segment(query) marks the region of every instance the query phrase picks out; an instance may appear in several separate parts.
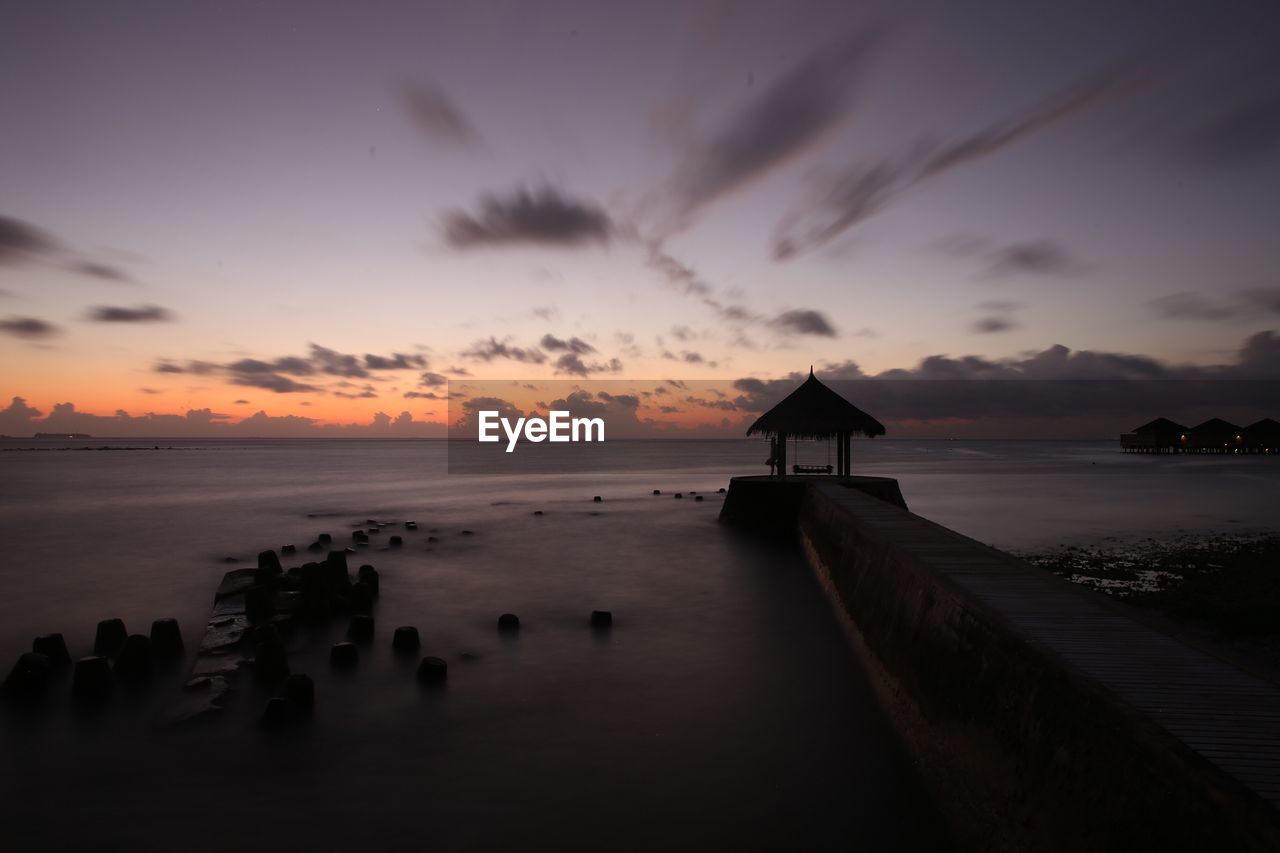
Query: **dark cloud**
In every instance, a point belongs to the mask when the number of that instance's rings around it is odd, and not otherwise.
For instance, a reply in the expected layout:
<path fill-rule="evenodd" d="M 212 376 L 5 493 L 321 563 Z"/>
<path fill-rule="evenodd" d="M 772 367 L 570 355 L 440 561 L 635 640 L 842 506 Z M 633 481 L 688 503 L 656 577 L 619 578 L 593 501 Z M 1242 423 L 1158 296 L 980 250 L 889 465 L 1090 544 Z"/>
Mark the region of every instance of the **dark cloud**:
<path fill-rule="evenodd" d="M 139 387 L 137 390 L 141 393 L 148 395 L 158 395 L 164 393 L 161 390 L 147 387 Z"/>
<path fill-rule="evenodd" d="M 60 327 L 40 319 L 32 317 L 10 316 L 0 321 L 0 333 L 27 339 L 39 339 L 51 337 L 61 333 Z"/>
<path fill-rule="evenodd" d="M 507 196 L 488 195 L 481 200 L 479 213 L 473 215 L 464 211 L 453 211 L 446 214 L 443 221 L 443 239 L 455 248 L 525 244 L 573 246 L 596 242 L 608 242 L 614 227 L 608 215 L 595 204 L 567 197 L 549 185 L 535 192 L 520 187 Z"/>
<path fill-rule="evenodd" d="M 993 315 L 984 317 L 973 322 L 972 327 L 973 331 L 980 334 L 988 334 L 1009 331 L 1018 327 L 1017 321 L 1006 315 Z"/>
<path fill-rule="evenodd" d="M 1219 114 L 1192 132 L 1187 142 L 1188 151 L 1194 159 L 1209 167 L 1224 168 L 1248 166 L 1265 161 L 1280 153 L 1280 93 L 1271 94 L 1239 105 Z"/>
<path fill-rule="evenodd" d="M 677 354 L 670 351 L 662 351 L 662 357 L 669 360 L 680 361 L 689 364 L 705 364 L 713 368 L 718 366 L 718 362 L 713 360 L 708 360 L 700 353 L 696 351 L 682 350 Z"/>
<path fill-rule="evenodd" d="M 1230 322 L 1257 318 L 1261 315 L 1280 315 L 1280 288 L 1257 288 L 1239 291 L 1229 295 L 1212 297 L 1192 292 L 1177 292 L 1152 300 L 1147 303 L 1154 312 L 1163 317 L 1177 320 Z"/>
<path fill-rule="evenodd" d="M 438 87 L 419 81 L 402 80 L 395 89 L 398 99 L 406 114 L 429 138 L 473 150 L 483 148 L 483 140 L 479 132 L 454 100 Z"/>
<path fill-rule="evenodd" d="M 56 242 L 50 235 L 33 225 L 12 217 L 0 216 L 0 264 L 16 264 L 57 251 L 58 247 Z"/>
<path fill-rule="evenodd" d="M 685 342 L 693 339 L 696 335 L 690 327 L 682 325 L 678 325 L 671 328 L 671 334 L 677 341 Z"/>
<path fill-rule="evenodd" d="M 1135 76 L 1129 72 L 1109 72 L 1081 82 L 1046 99 L 1016 117 L 965 136 L 942 143 L 927 139 L 899 154 L 875 162 L 855 164 L 830 182 L 825 194 L 815 199 L 805 208 L 780 221 L 775 235 L 774 257 L 781 260 L 818 248 L 882 211 L 909 190 L 952 170 L 990 156 L 1050 126 L 1076 114 L 1133 82 Z"/>
<path fill-rule="evenodd" d="M 155 305 L 141 305 L 132 308 L 120 306 L 99 306 L 91 309 L 86 318 L 94 322 L 115 323 L 130 323 L 169 322 L 175 319 L 174 315 L 166 309 Z"/>
<path fill-rule="evenodd" d="M 546 362 L 546 355 L 536 348 L 522 348 L 510 345 L 491 336 L 486 340 L 478 341 L 461 354 L 464 358 L 480 361 L 489 362 L 498 359 L 508 359 L 523 363 L 540 364 Z"/>
<path fill-rule="evenodd" d="M 594 347 L 577 337 L 573 337 L 567 340 L 558 338 L 548 333 L 541 339 L 540 344 L 543 348 L 552 351 L 566 351 L 576 354 L 587 354 L 597 352 Z"/>
<path fill-rule="evenodd" d="M 275 373 L 261 373 L 257 372 L 243 373 L 236 373 L 232 372 L 227 380 L 232 384 L 263 389 L 279 394 L 321 391 L 317 386 L 301 383 L 291 378 Z"/>
<path fill-rule="evenodd" d="M 712 134 L 708 142 L 696 150 L 677 171 L 675 179 L 680 217 L 687 217 L 698 208 L 759 177 L 811 147 L 840 122 L 850 108 L 870 54 L 883 38 L 879 31 L 865 31 L 846 37 L 813 53 L 765 89 Z"/>
<path fill-rule="evenodd" d="M 438 394 L 434 392 L 426 392 L 408 391 L 403 394 L 403 398 L 410 399 L 447 400 L 447 396 Z"/>
<path fill-rule="evenodd" d="M 580 356 L 573 352 L 568 352 L 561 355 L 554 363 L 556 373 L 586 377 L 597 373 L 613 373 L 620 372 L 623 368 L 621 361 L 615 357 L 606 362 L 584 362 Z"/>
<path fill-rule="evenodd" d="M 68 268 L 73 271 L 86 276 L 106 281 L 125 283 L 132 283 L 133 279 L 130 275 L 117 267 L 99 262 L 89 261 L 82 261 L 71 264 Z"/>
<path fill-rule="evenodd" d="M 181 365 L 169 359 L 162 359 L 153 364 L 153 371 L 158 373 L 177 374 L 187 374 L 204 375 L 212 373 L 219 369 L 219 365 L 209 362 L 194 360 L 189 360 Z"/>
<path fill-rule="evenodd" d="M 832 323 L 819 310 L 785 310 L 768 322 L 774 330 L 787 334 L 810 335 L 826 337 L 836 337 L 838 333 Z"/>
<path fill-rule="evenodd" d="M 334 396 L 346 399 L 372 399 L 378 397 L 377 393 L 370 389 L 355 392 L 335 391 L 332 392 Z"/>
<path fill-rule="evenodd" d="M 354 355 L 346 354 L 312 343 L 310 347 L 310 360 L 320 372 L 330 375 L 351 378 L 367 378 L 369 374 L 362 364 L 360 359 Z"/>
<path fill-rule="evenodd" d="M 420 355 L 406 355 L 394 352 L 390 357 L 367 354 L 363 356 L 365 367 L 370 370 L 390 370 L 421 369 L 427 367 L 427 361 L 425 357 Z"/>
<path fill-rule="evenodd" d="M 427 371 L 421 374 L 419 381 L 419 385 L 423 387 L 441 387 L 446 385 L 448 381 L 447 377 L 439 373 Z"/>
<path fill-rule="evenodd" d="M 246 399 L 238 399 L 233 401 L 233 405 L 249 405 L 250 401 Z"/>
<path fill-rule="evenodd" d="M 1010 244 L 994 250 L 988 255 L 989 265 L 987 275 L 994 277 L 1000 277 L 1024 274 L 1055 276 L 1067 276 L 1079 274 L 1087 268 L 1075 259 L 1065 247 L 1051 240 L 1042 239 L 1033 241 Z"/>

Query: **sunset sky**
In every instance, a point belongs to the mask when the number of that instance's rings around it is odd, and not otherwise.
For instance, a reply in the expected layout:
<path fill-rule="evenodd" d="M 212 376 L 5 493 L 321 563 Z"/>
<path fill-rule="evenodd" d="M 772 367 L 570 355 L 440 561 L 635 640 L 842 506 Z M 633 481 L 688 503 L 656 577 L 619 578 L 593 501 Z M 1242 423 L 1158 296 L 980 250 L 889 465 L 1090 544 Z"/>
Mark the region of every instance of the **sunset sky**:
<path fill-rule="evenodd" d="M 816 368 L 835 377 L 1046 378 L 1276 377 L 1280 349 L 1280 6 L 1270 2 L 580 3 L 50 2 L 0 6 L 0 409 L 0 432 L 29 435 L 50 412 L 182 416 L 188 424 L 231 424 L 254 415 L 271 434 L 306 434 L 318 424 L 376 424 L 375 415 L 441 422 L 446 379 L 721 379 L 726 391 Z"/>

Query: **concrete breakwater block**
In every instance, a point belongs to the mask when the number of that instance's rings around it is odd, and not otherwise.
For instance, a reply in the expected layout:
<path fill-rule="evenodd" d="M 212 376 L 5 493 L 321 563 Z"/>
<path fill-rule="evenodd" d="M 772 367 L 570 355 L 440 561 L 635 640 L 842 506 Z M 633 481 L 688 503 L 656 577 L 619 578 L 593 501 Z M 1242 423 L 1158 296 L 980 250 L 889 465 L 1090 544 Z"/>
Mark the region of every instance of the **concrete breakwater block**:
<path fill-rule="evenodd" d="M 283 555 L 292 555 L 296 553 L 296 546 L 293 544 L 283 544 L 280 549 L 280 553 Z"/>
<path fill-rule="evenodd" d="M 361 614 L 367 613 L 372 609 L 374 597 L 373 586 L 364 580 L 352 585 L 348 599 L 350 609 L 352 613 Z"/>
<path fill-rule="evenodd" d="M 94 651 L 95 655 L 111 657 L 116 655 L 124 644 L 128 634 L 123 620 L 115 618 L 100 621 L 97 626 L 94 645 Z"/>
<path fill-rule="evenodd" d="M 288 700 L 277 695 L 267 700 L 263 712 L 259 718 L 259 725 L 265 729 L 277 729 L 285 726 L 292 722 L 296 715 L 295 709 Z"/>
<path fill-rule="evenodd" d="M 330 654 L 330 665 L 336 668 L 350 668 L 357 665 L 359 658 L 358 646 L 351 642 L 341 642 L 332 646 Z"/>
<path fill-rule="evenodd" d="M 3 691 L 6 697 L 20 701 L 32 701 L 40 699 L 46 694 L 53 674 L 53 666 L 48 656 L 37 652 L 22 653 L 3 683 Z"/>
<path fill-rule="evenodd" d="M 678 492 L 673 495 L 674 499 L 683 499 L 683 494 Z"/>
<path fill-rule="evenodd" d="M 182 658 L 184 651 L 184 644 L 179 625 L 176 619 L 169 618 L 155 620 L 152 624 L 150 634 L 151 646 L 156 659 L 162 661 L 172 661 Z"/>
<path fill-rule="evenodd" d="M 350 640 L 357 641 L 367 641 L 373 639 L 375 623 L 372 616 L 365 614 L 355 614 L 351 619 L 348 629 L 347 635 Z"/>
<path fill-rule="evenodd" d="M 259 553 L 257 559 L 257 565 L 259 570 L 275 575 L 281 574 L 283 569 L 278 556 L 274 550 L 266 550 Z"/>
<path fill-rule="evenodd" d="M 611 611 L 599 610 L 592 610 L 590 617 L 590 626 L 594 629 L 600 630 L 612 628 L 613 619 Z"/>
<path fill-rule="evenodd" d="M 420 646 L 420 639 L 418 629 L 412 626 L 402 626 L 396 628 L 393 637 L 392 646 L 394 651 L 401 653 L 416 652 Z"/>
<path fill-rule="evenodd" d="M 47 656 L 51 664 L 55 669 L 59 669 L 70 664 L 71 660 L 63 635 L 59 633 L 51 633 L 34 638 L 31 651 Z"/>
<path fill-rule="evenodd" d="M 79 702 L 89 704 L 103 701 L 113 692 L 114 682 L 109 660 L 102 656 L 91 656 L 78 659 L 73 670 L 72 691 L 73 698 Z"/>
<path fill-rule="evenodd" d="M 593 497 L 593 502 L 597 503 L 601 503 L 603 499 L 601 495 L 597 495 Z"/>
<path fill-rule="evenodd" d="M 416 522 L 412 521 L 407 521 L 403 523 L 406 530 L 417 530 L 418 526 Z"/>
<path fill-rule="evenodd" d="M 655 496 L 660 496 L 662 493 L 660 489 L 654 489 L 651 493 Z"/>
<path fill-rule="evenodd" d="M 399 535 L 394 535 L 389 538 L 388 546 L 392 548 L 400 548 L 403 544 L 403 538 Z"/>
<path fill-rule="evenodd" d="M 370 586 L 375 597 L 378 595 L 380 577 L 375 567 L 371 565 L 366 564 L 360 566 L 358 570 L 357 577 L 358 582 L 365 583 Z"/>
<path fill-rule="evenodd" d="M 141 684 L 147 682 L 153 676 L 154 664 L 150 638 L 145 635 L 134 634 L 127 637 L 116 660 L 113 671 L 118 679 L 129 684 Z"/>
<path fill-rule="evenodd" d="M 520 626 L 520 620 L 515 614 L 509 613 L 504 613 L 499 616 L 497 623 L 498 631 L 509 632 L 515 632 L 519 630 Z"/>
<path fill-rule="evenodd" d="M 263 626 L 253 631 L 252 638 L 256 648 L 253 664 L 254 677 L 260 684 L 277 684 L 290 675 L 290 669 L 284 644 L 273 626 Z"/>
<path fill-rule="evenodd" d="M 429 685 L 436 685 L 443 684 L 447 679 L 447 663 L 443 659 L 433 656 L 427 656 L 422 659 L 417 670 L 417 680 L 421 683 Z"/>
<path fill-rule="evenodd" d="M 281 687 L 280 696 L 289 701 L 297 712 L 308 715 L 314 711 L 315 701 L 315 688 L 313 680 L 305 674 L 297 673 L 289 676 Z"/>
<path fill-rule="evenodd" d="M 697 495 L 695 498 L 695 502 L 702 502 L 705 498 L 701 495 Z"/>

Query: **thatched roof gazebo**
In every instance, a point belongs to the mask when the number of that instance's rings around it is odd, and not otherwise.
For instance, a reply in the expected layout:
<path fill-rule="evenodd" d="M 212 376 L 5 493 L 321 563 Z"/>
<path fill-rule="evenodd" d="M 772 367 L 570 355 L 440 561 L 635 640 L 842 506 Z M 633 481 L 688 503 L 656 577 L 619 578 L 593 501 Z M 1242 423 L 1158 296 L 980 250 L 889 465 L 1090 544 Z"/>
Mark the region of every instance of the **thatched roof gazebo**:
<path fill-rule="evenodd" d="M 775 458 L 780 476 L 786 474 L 786 439 L 791 438 L 816 439 L 837 439 L 837 465 L 834 473 L 838 476 L 850 476 L 850 441 L 853 434 L 875 437 L 886 433 L 885 427 L 873 417 L 850 403 L 815 377 L 811 368 L 809 377 L 794 391 L 755 421 L 747 431 L 747 435 L 766 435 L 775 439 Z M 812 470 L 800 470 L 801 465 L 792 473 L 818 473 Z M 831 474 L 829 464 L 823 471 Z"/>

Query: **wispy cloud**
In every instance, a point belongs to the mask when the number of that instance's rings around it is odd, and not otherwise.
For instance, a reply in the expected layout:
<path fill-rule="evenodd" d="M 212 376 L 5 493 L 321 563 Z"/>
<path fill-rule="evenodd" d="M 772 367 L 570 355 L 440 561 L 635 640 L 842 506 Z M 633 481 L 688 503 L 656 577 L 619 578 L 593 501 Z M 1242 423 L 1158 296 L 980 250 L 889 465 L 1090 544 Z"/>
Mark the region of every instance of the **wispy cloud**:
<path fill-rule="evenodd" d="M 484 148 L 482 136 L 468 117 L 453 99 L 439 87 L 425 82 L 405 79 L 397 84 L 395 91 L 402 109 L 412 122 L 430 139 L 472 150 Z"/>
<path fill-rule="evenodd" d="M 884 210 L 908 191 L 953 170 L 988 157 L 1078 113 L 1133 83 L 1134 74 L 1128 70 L 1107 72 L 1078 83 L 1042 101 L 1012 119 L 942 143 L 926 139 L 902 153 L 873 162 L 856 163 L 836 175 L 825 192 L 780 222 L 775 233 L 773 253 L 776 259 L 786 259 L 818 248 Z"/>
<path fill-rule="evenodd" d="M 55 325 L 35 317 L 11 316 L 0 321 L 0 333 L 31 340 L 48 338 L 60 334 L 62 329 Z"/>
<path fill-rule="evenodd" d="M 93 322 L 110 323 L 139 323 L 170 322 L 175 319 L 173 313 L 162 307 L 155 305 L 141 305 L 136 307 L 110 306 L 100 306 L 90 309 L 86 318 Z"/>

